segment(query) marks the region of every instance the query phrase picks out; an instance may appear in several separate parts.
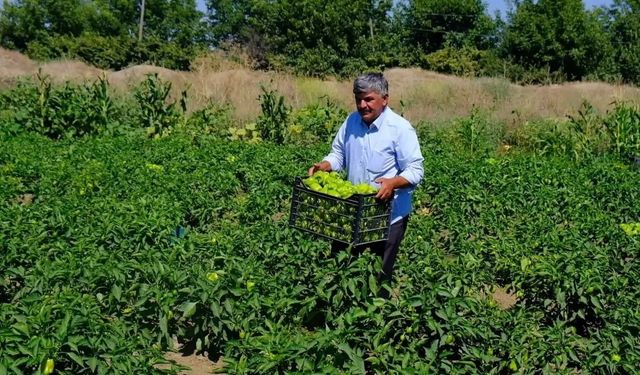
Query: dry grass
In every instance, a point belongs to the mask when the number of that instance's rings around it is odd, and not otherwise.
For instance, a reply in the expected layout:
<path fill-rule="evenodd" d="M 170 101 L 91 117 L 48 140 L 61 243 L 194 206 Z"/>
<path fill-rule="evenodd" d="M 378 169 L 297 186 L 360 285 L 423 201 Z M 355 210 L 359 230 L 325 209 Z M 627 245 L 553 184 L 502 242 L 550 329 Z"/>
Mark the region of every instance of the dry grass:
<path fill-rule="evenodd" d="M 40 65 L 39 68 L 42 74 L 50 76 L 54 82 L 63 83 L 67 81 L 81 81 L 94 80 L 107 72 L 78 61 L 68 60 L 56 60 L 58 61 L 53 61 Z"/>
<path fill-rule="evenodd" d="M 96 78 L 104 74 L 116 90 L 128 91 L 149 73 L 157 73 L 161 78 L 172 82 L 175 93 L 188 89 L 192 109 L 196 109 L 210 102 L 230 103 L 235 110 L 235 118 L 241 122 L 253 121 L 261 112 L 258 97 L 261 93 L 261 86 L 266 86 L 277 90 L 294 109 L 320 101 L 331 100 L 349 111 L 353 106 L 350 81 L 326 80 L 296 77 L 289 74 L 257 71 L 250 69 L 246 58 L 231 57 L 218 53 L 194 61 L 191 72 L 179 72 L 147 65 L 139 65 L 115 72 L 101 70 L 76 61 L 59 61 L 44 63 L 37 63 L 16 52 L 0 49 L 0 88 L 10 86 L 21 76 L 33 75 L 40 69 L 58 82 L 68 80 L 81 81 Z M 468 115 L 474 108 L 479 108 L 492 118 L 515 127 L 526 121 L 542 118 L 564 118 L 568 115 L 575 114 L 585 99 L 602 112 L 608 110 L 615 101 L 640 102 L 640 89 L 630 86 L 585 82 L 546 86 L 518 86 L 501 79 L 486 78 L 470 79 L 439 74 L 418 69 L 391 69 L 385 72 L 390 84 L 390 106 L 415 123 L 422 120 L 438 122 Z"/>

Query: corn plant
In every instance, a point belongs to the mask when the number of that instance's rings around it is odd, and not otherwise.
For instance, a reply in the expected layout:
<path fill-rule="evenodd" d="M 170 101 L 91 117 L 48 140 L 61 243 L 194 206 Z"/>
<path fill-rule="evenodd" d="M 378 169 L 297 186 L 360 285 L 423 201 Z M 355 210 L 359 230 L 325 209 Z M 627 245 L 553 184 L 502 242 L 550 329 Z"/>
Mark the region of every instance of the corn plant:
<path fill-rule="evenodd" d="M 568 125 L 570 133 L 572 137 L 572 156 L 577 160 L 586 158 L 606 152 L 608 146 L 605 132 L 604 131 L 602 119 L 596 112 L 595 108 L 589 103 L 584 101 L 582 107 L 578 112 L 577 116 L 569 116 L 569 120 Z"/>
<path fill-rule="evenodd" d="M 109 84 L 104 76 L 92 83 L 76 84 L 68 82 L 62 85 L 53 85 L 49 76 L 38 73 L 35 82 L 29 81 L 21 81 L 15 89 L 7 93 L 0 94 L 0 100 L 5 108 L 5 122 L 11 123 L 15 133 L 20 129 L 38 133 L 53 139 L 70 138 L 101 134 L 109 131 L 113 132 L 118 122 L 119 112 L 109 92 Z"/>
<path fill-rule="evenodd" d="M 619 103 L 604 121 L 604 125 L 610 138 L 613 152 L 618 155 L 625 158 L 631 158 L 640 156 L 640 109 L 627 104 Z"/>
<path fill-rule="evenodd" d="M 149 137 L 161 137 L 170 134 L 182 118 L 182 114 L 186 111 L 186 91 L 182 92 L 180 101 L 170 101 L 171 83 L 160 80 L 157 74 L 148 74 L 143 82 L 135 90 L 134 95 L 139 107 L 138 120 L 139 126 L 145 129 L 146 133 Z"/>
<path fill-rule="evenodd" d="M 263 140 L 270 141 L 281 145 L 285 139 L 285 133 L 288 124 L 290 109 L 285 103 L 285 98 L 278 94 L 276 90 L 271 89 L 261 86 L 262 93 L 258 99 L 260 102 L 262 112 L 256 123 L 256 127 L 259 132 Z"/>

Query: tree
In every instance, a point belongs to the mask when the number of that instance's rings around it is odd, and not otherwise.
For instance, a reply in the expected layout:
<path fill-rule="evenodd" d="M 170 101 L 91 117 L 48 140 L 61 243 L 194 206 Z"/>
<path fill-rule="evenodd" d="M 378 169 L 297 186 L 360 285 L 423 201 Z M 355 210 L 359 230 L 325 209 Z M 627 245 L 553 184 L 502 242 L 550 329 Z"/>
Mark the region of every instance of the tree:
<path fill-rule="evenodd" d="M 251 11 L 252 4 L 250 0 L 207 0 L 207 16 L 212 36 L 211 44 L 218 46 L 226 42 L 246 42 L 249 34 L 248 19 L 252 16 Z"/>
<path fill-rule="evenodd" d="M 62 56 L 79 58 L 104 68 L 120 68 L 128 64 L 148 61 L 172 68 L 187 69 L 199 46 L 204 44 L 206 31 L 202 19 L 202 15 L 196 8 L 195 0 L 156 0 L 147 2 L 145 14 L 145 37 L 140 44 L 136 39 L 140 4 L 138 0 L 21 0 L 9 1 L 5 0 L 3 10 L 0 14 L 0 46 L 27 52 L 31 57 L 39 59 L 57 58 Z"/>
<path fill-rule="evenodd" d="M 370 36 L 369 18 L 377 15 L 377 9 L 371 7 L 371 2 L 366 0 L 337 0 L 328 2 L 323 0 L 282 0 L 273 2 L 257 1 L 253 8 L 254 16 L 251 20 L 251 24 L 256 32 L 264 38 L 271 54 L 282 55 L 285 59 L 286 64 L 299 67 L 303 73 L 314 74 L 328 70 L 333 73 L 340 69 L 341 60 L 355 56 L 353 52 L 358 44 Z"/>
<path fill-rule="evenodd" d="M 434 52 L 447 46 L 456 48 L 471 47 L 481 50 L 495 46 L 496 26 L 492 19 L 487 15 L 485 6 L 481 0 L 412 0 L 408 2 L 406 16 L 406 26 L 409 30 L 410 38 L 409 43 L 418 46 L 426 53 Z"/>
<path fill-rule="evenodd" d="M 203 14 L 196 9 L 196 0 L 167 0 L 161 1 L 155 0 L 153 1 L 147 1 L 145 7 L 145 34 L 152 36 L 163 42 L 171 42 L 183 47 L 199 44 L 205 42 L 205 24 L 203 20 Z"/>
<path fill-rule="evenodd" d="M 25 50 L 29 42 L 42 39 L 52 34 L 78 36 L 88 27 L 91 14 L 94 10 L 91 4 L 78 0 L 47 0 L 43 1 L 33 0 L 18 0 L 14 2 L 5 1 L 3 11 L 0 15 L 0 42 L 4 47 Z"/>
<path fill-rule="evenodd" d="M 504 52 L 508 58 L 528 69 L 548 68 L 552 72 L 560 72 L 571 80 L 581 79 L 606 70 L 606 65 L 611 61 L 612 47 L 607 37 L 606 29 L 595 13 L 586 11 L 581 0 L 541 0 L 535 3 L 531 0 L 525 0 L 518 4 L 514 12 L 509 14 L 509 21 L 504 38 Z"/>
<path fill-rule="evenodd" d="M 249 47 L 251 55 L 264 67 L 280 68 L 289 67 L 300 73 L 312 75 L 338 74 L 348 70 L 362 69 L 366 64 L 362 54 L 371 52 L 371 46 L 377 43 L 388 24 L 386 16 L 392 5 L 392 0 L 242 0 L 238 1 L 220 0 L 208 0 L 208 16 L 217 46 L 226 41 L 240 42 Z"/>
<path fill-rule="evenodd" d="M 612 13 L 611 36 L 615 49 L 615 58 L 618 63 L 622 78 L 627 82 L 634 83 L 640 85 L 640 0 L 617 0 L 612 8 Z"/>

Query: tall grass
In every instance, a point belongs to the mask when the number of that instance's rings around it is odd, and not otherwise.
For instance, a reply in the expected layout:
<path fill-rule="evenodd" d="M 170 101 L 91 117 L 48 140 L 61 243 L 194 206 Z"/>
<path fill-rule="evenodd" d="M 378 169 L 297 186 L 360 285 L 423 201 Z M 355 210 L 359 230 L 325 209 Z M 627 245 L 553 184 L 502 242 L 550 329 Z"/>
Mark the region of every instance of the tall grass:
<path fill-rule="evenodd" d="M 13 134 L 21 132 L 35 132 L 54 139 L 134 132 L 140 132 L 154 138 L 168 136 L 176 132 L 186 133 L 195 139 L 201 136 L 304 145 L 321 142 L 329 142 L 348 113 L 342 104 L 326 96 L 317 101 L 299 107 L 291 106 L 291 99 L 280 89 L 289 87 L 272 80 L 256 98 L 258 115 L 253 122 L 236 121 L 233 115 L 235 108 L 231 103 L 212 100 L 198 109 L 189 111 L 192 98 L 187 90 L 183 90 L 178 98 L 170 93 L 175 89 L 171 83 L 152 73 L 132 88 L 132 94 L 124 96 L 115 94 L 106 78 L 81 84 L 66 83 L 62 85 L 54 85 L 47 75 L 38 75 L 36 80 L 22 82 L 13 90 L 0 92 L 0 134 Z M 527 120 L 517 127 L 495 119 L 495 110 L 479 106 L 472 107 L 470 113 L 447 119 L 421 120 L 415 123 L 421 134 L 437 134 L 461 150 L 474 154 L 483 155 L 501 148 L 514 146 L 520 150 L 547 155 L 564 155 L 579 161 L 608 153 L 627 160 L 640 157 L 640 106 L 630 102 L 616 102 L 611 110 L 602 112 L 585 100 L 576 113 L 561 119 L 552 118 Z M 420 94 L 433 100 L 459 100 L 450 87 L 443 84 L 426 86 Z M 491 87 L 494 103 L 505 99 L 512 88 L 501 86 L 499 82 L 484 82 Z M 412 100 L 401 101 L 401 111 L 411 109 Z M 313 86 L 316 82 L 308 80 L 303 84 Z"/>
<path fill-rule="evenodd" d="M 159 77 L 172 83 L 171 97 L 179 101 L 180 93 L 186 90 L 190 98 L 188 111 L 197 111 L 213 103 L 233 108 L 232 116 L 236 122 L 243 123 L 255 122 L 261 112 L 259 97 L 262 85 L 271 87 L 284 97 L 294 110 L 321 103 L 328 99 L 343 109 L 350 111 L 354 109 L 351 80 L 319 79 L 300 77 L 285 73 L 256 71 L 251 69 L 246 59 L 237 54 L 227 55 L 213 53 L 194 62 L 191 72 L 179 72 L 151 66 L 136 66 L 117 72 L 102 71 L 73 61 L 60 61 L 43 64 L 26 63 L 7 51 L 0 49 L 0 60 L 7 65 L 0 68 L 0 82 L 5 86 L 11 85 L 18 74 L 36 74 L 38 67 L 55 82 L 69 79 L 80 81 L 98 77 L 104 73 L 111 85 L 126 95 L 150 73 L 158 73 Z M 612 110 L 614 102 L 640 103 L 640 89 L 629 86 L 590 82 L 542 86 L 519 86 L 502 79 L 490 78 L 471 79 L 439 74 L 419 69 L 397 69 L 384 72 L 390 83 L 390 105 L 414 123 L 422 121 L 442 122 L 470 115 L 474 108 L 481 108 L 492 121 L 498 121 L 512 128 L 543 119 L 564 119 L 568 116 L 577 116 L 582 104 L 586 100 L 600 113 Z"/>

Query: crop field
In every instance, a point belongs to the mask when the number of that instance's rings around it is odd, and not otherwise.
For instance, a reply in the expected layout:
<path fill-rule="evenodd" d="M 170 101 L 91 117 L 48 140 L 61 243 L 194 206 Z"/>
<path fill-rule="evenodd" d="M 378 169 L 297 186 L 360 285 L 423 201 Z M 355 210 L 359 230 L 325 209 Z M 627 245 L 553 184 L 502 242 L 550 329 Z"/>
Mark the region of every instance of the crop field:
<path fill-rule="evenodd" d="M 397 374 L 634 374 L 640 362 L 640 259 L 640 168 L 629 155 L 640 140 L 639 112 L 627 107 L 597 123 L 620 133 L 575 131 L 576 127 L 597 124 L 586 115 L 567 124 L 573 134 L 543 123 L 538 133 L 495 136 L 475 114 L 443 128 L 417 124 L 425 162 L 425 178 L 414 194 L 414 209 L 399 257 L 389 299 L 377 299 L 380 262 L 375 254 L 331 253 L 330 243 L 288 226 L 293 181 L 328 152 L 327 133 L 302 147 L 289 138 L 279 142 L 238 137 L 236 130 L 223 135 L 214 128 L 202 127 L 202 118 L 213 123 L 225 116 L 194 114 L 186 121 L 175 105 L 164 106 L 165 97 L 138 95 L 140 107 L 123 106 L 103 92 L 102 107 L 93 105 L 101 87 L 78 89 L 25 86 L 2 94 L 0 116 L 0 374 L 116 374 L 176 373 L 178 366 L 159 368 L 175 345 L 225 361 L 221 371 L 230 374 L 306 373 Z M 140 123 L 147 119 L 145 128 L 125 127 L 127 121 Z M 96 108 L 106 108 L 111 115 L 100 117 Z"/>

